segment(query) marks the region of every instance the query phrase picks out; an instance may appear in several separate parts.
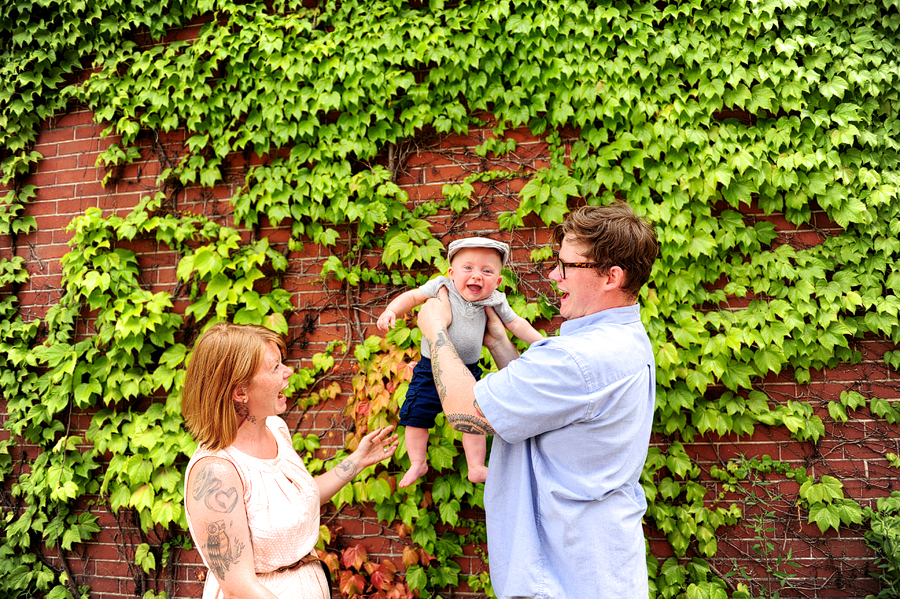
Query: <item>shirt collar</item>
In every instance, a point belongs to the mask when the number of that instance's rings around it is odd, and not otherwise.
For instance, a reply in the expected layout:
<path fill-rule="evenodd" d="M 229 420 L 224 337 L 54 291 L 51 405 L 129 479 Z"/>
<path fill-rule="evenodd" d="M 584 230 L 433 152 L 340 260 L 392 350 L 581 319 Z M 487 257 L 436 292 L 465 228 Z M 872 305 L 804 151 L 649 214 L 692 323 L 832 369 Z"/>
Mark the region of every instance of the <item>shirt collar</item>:
<path fill-rule="evenodd" d="M 560 327 L 560 334 L 569 334 L 581 328 L 598 324 L 618 324 L 625 325 L 640 322 L 640 305 L 637 303 L 629 306 L 615 308 L 611 308 L 588 315 L 563 322 Z"/>

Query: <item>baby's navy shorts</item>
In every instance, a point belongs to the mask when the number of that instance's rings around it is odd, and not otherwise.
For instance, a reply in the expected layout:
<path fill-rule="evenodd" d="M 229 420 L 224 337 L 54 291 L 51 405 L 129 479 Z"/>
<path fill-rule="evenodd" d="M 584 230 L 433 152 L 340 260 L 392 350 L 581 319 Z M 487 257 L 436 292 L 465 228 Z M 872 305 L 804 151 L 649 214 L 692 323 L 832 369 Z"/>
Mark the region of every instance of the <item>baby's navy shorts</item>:
<path fill-rule="evenodd" d="M 430 359 L 422 357 L 414 368 L 413 375 L 408 388 L 405 401 L 400 411 L 400 425 L 428 429 L 434 427 L 436 415 L 442 411 L 442 407 L 432 373 L 432 363 Z M 477 364 L 466 365 L 476 380 L 480 379 L 482 372 L 481 367 Z"/>

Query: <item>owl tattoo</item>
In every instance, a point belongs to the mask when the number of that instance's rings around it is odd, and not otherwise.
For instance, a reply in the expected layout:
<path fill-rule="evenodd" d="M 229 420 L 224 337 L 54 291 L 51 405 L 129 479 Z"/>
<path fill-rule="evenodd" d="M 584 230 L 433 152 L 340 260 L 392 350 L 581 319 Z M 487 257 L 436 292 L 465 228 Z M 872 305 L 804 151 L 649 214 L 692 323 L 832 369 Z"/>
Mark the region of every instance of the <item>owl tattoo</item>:
<path fill-rule="evenodd" d="M 232 543 L 226 531 L 225 521 L 221 520 L 207 525 L 207 538 L 205 544 L 206 552 L 210 567 L 216 574 L 220 580 L 225 580 L 225 574 L 229 569 L 231 564 L 235 563 L 242 553 L 243 543 L 238 542 Z"/>

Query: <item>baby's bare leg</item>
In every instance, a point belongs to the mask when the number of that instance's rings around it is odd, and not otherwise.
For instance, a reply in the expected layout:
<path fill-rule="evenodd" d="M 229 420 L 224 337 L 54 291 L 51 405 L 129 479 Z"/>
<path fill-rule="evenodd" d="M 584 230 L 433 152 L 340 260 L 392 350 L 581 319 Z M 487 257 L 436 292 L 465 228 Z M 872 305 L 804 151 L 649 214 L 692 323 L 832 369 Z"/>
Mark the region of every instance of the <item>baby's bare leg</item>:
<path fill-rule="evenodd" d="M 401 480 L 399 484 L 401 488 L 410 486 L 428 471 L 427 458 L 427 447 L 429 435 L 429 430 L 421 428 L 407 426 L 405 429 L 405 439 L 406 447 L 411 463 L 410 467 Z"/>
<path fill-rule="evenodd" d="M 488 469 L 485 465 L 486 455 L 486 437 L 482 435 L 468 434 L 464 433 L 462 442 L 465 452 L 468 469 L 468 478 L 471 482 L 476 483 L 485 482 L 487 475 Z"/>

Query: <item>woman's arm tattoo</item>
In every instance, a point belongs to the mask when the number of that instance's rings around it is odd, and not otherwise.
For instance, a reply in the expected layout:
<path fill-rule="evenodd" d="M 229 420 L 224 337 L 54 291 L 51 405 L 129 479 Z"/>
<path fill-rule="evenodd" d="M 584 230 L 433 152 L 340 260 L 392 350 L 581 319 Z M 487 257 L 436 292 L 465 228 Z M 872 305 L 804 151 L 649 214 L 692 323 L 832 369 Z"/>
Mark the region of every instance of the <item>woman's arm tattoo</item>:
<path fill-rule="evenodd" d="M 348 457 L 338 464 L 333 470 L 338 478 L 345 481 L 350 481 L 358 474 L 359 470 L 355 461 Z"/>
<path fill-rule="evenodd" d="M 216 574 L 220 580 L 225 580 L 225 575 L 231 565 L 237 562 L 241 555 L 244 546 L 242 542 L 232 539 L 228 534 L 224 519 L 216 522 L 207 524 L 207 536 L 204 546 L 210 567 Z"/>
<path fill-rule="evenodd" d="M 207 508 L 217 513 L 230 513 L 237 504 L 240 497 L 238 490 L 233 486 L 225 490 L 221 480 L 217 478 L 210 467 L 201 467 L 197 472 L 192 485 L 191 493 L 195 501 L 202 500 Z"/>

